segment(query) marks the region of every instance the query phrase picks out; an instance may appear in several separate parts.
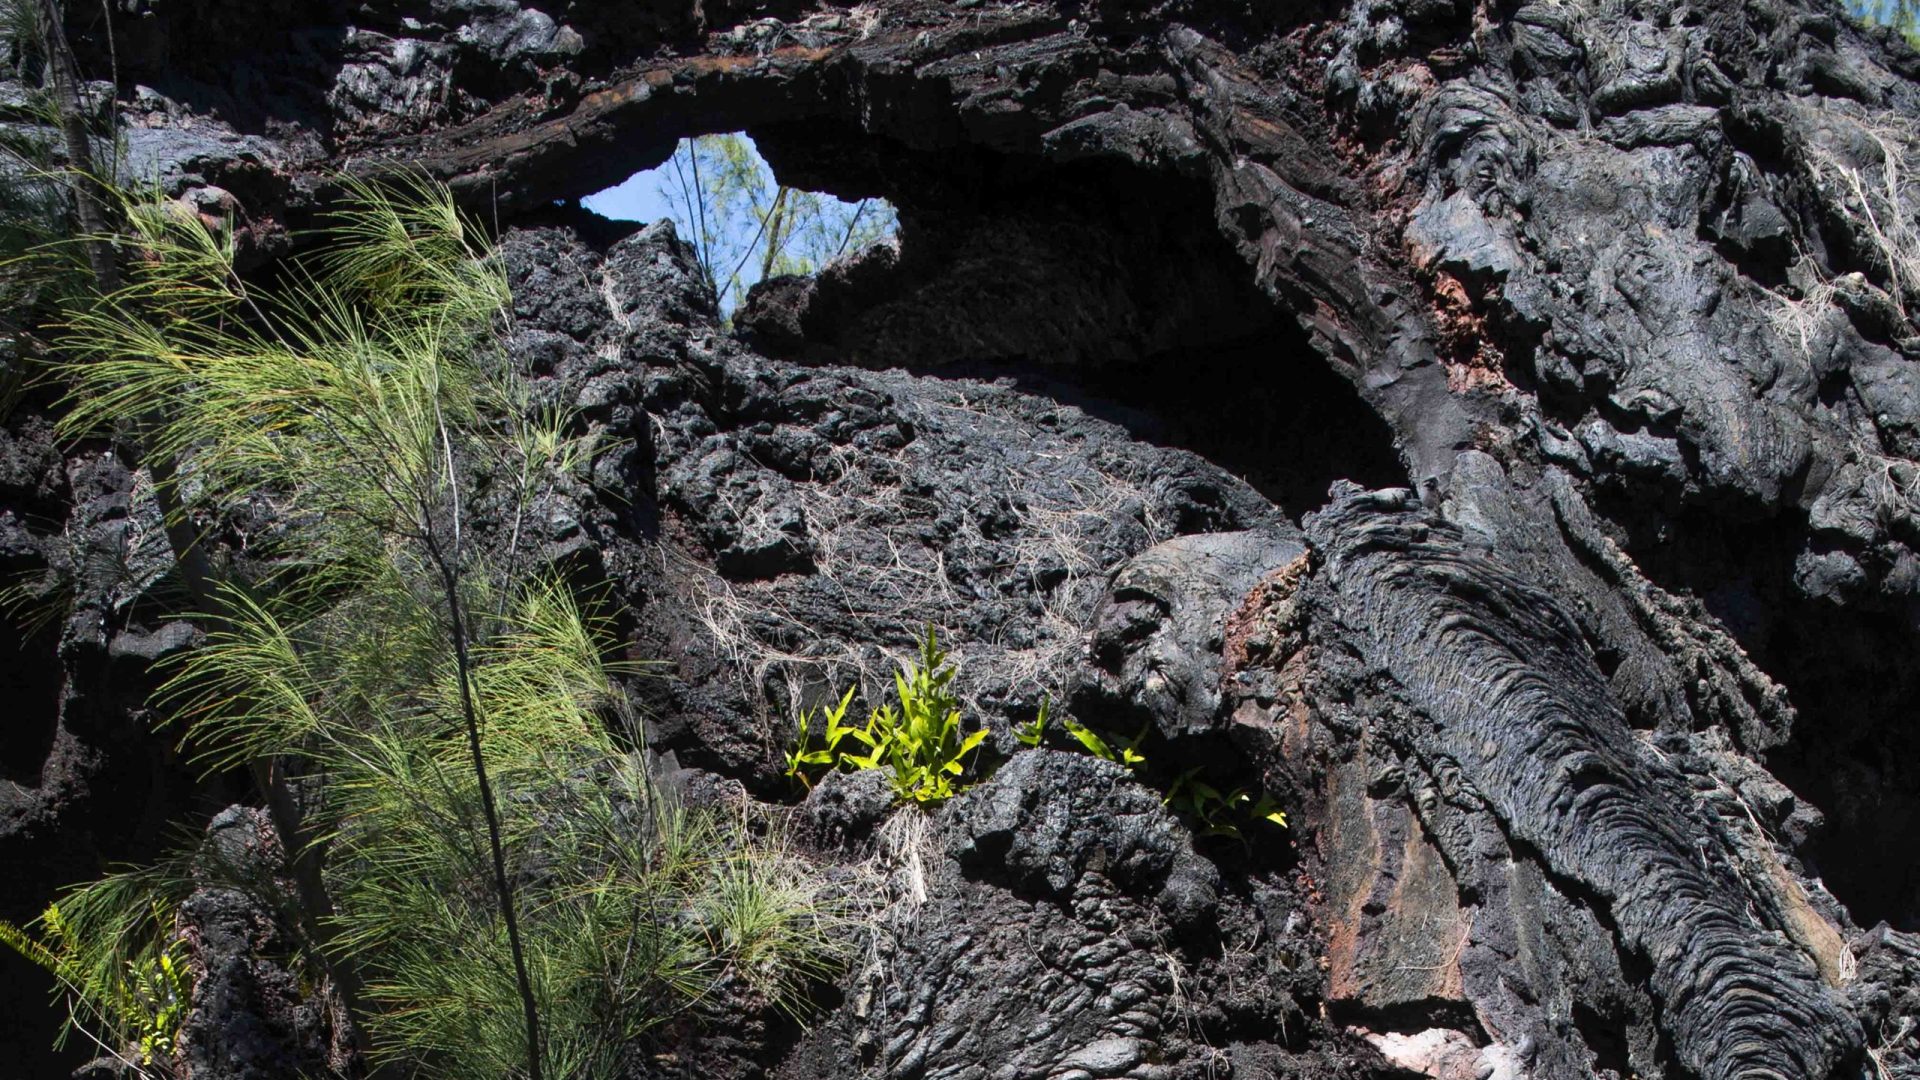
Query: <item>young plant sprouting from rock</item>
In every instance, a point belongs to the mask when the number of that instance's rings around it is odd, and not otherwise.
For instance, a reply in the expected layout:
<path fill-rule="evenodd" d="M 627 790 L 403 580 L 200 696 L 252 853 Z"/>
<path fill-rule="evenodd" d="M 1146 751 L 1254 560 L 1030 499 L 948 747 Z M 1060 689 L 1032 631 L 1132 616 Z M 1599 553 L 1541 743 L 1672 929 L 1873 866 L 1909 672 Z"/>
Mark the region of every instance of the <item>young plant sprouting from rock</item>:
<path fill-rule="evenodd" d="M 1288 826 L 1287 816 L 1270 794 L 1263 792 L 1258 795 L 1243 787 L 1236 787 L 1224 792 L 1204 778 L 1201 767 L 1194 767 L 1180 774 L 1169 787 L 1162 802 L 1192 821 L 1200 835 L 1245 840 L 1245 834 L 1236 816 L 1280 827 Z"/>
<path fill-rule="evenodd" d="M 955 673 L 930 624 L 920 646 L 919 663 L 906 663 L 894 678 L 897 701 L 873 708 L 864 727 L 845 724 L 845 714 L 855 693 L 851 687 L 834 706 L 822 711 L 825 726 L 817 745 L 811 733 L 815 710 L 806 710 L 798 719 L 797 743 L 787 758 L 787 775 L 809 786 L 816 775 L 842 767 L 854 770 L 887 768 L 896 798 L 924 806 L 942 802 L 966 788 L 954 781 L 965 774 L 967 757 L 974 754 L 989 732 L 984 727 L 962 736 L 961 704 L 950 685 Z M 865 748 L 864 754 L 844 748 L 849 738 Z"/>
<path fill-rule="evenodd" d="M 1089 753 L 1096 757 L 1117 763 L 1132 771 L 1136 771 L 1145 765 L 1147 758 L 1140 748 L 1144 743 L 1151 724 L 1143 724 L 1133 736 L 1109 740 L 1081 723 L 1068 718 L 1064 726 L 1070 737 Z"/>
<path fill-rule="evenodd" d="M 301 898 L 300 937 L 354 979 L 376 1057 L 423 1076 L 614 1076 L 642 1031 L 692 1004 L 723 978 L 791 1008 L 805 982 L 835 964 L 841 934 L 813 874 L 774 840 L 750 837 L 740 822 L 674 806 L 625 748 L 633 743 L 604 651 L 605 629 L 554 575 L 534 567 L 523 528 L 530 505 L 583 471 L 592 452 L 566 409 L 540 408 L 502 341 L 511 317 L 506 279 L 490 244 L 443 190 L 418 180 L 380 186 L 352 182 L 323 252 L 291 274 L 298 287 L 276 296 L 256 293 L 233 270 L 231 237 L 168 204 L 131 202 L 124 208 L 138 252 L 126 286 L 71 318 L 69 434 L 143 424 L 148 452 L 179 463 L 181 486 L 208 520 L 269 503 L 276 527 L 247 535 L 248 577 L 225 569 L 204 646 L 182 655 L 159 696 L 207 767 L 258 766 L 307 778 L 307 850 L 325 887 Z"/>
<path fill-rule="evenodd" d="M 1236 817 L 1282 827 L 1289 825 L 1286 814 L 1272 796 L 1262 791 L 1258 796 L 1243 786 L 1223 792 L 1202 775 L 1203 769 L 1195 766 L 1176 777 L 1162 798 L 1162 805 L 1172 808 L 1191 821 L 1201 836 L 1244 840 L 1244 833 Z M 1142 748 L 1152 724 L 1148 721 L 1132 737 L 1110 739 L 1069 718 L 1064 723 L 1065 730 L 1078 745 L 1093 756 L 1119 764 L 1138 775 L 1148 761 Z M 1046 728 L 1047 710 L 1044 706 L 1037 720 L 1018 735 L 1023 744 L 1037 747 L 1042 743 Z"/>
<path fill-rule="evenodd" d="M 1050 722 L 1051 706 L 1051 696 L 1045 696 L 1033 720 L 1016 728 L 1015 733 L 1016 741 L 1029 748 L 1036 748 L 1042 745 Z"/>

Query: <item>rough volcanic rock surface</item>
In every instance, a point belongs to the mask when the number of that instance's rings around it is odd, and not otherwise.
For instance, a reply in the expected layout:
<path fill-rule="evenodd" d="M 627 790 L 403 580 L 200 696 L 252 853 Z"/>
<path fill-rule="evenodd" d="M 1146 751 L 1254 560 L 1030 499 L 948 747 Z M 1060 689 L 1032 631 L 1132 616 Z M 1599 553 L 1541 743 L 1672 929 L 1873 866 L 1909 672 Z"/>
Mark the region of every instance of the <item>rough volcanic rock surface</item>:
<path fill-rule="evenodd" d="M 1910 722 L 1920 615 L 1920 228 L 1920 57 L 1825 3 L 1355 0 L 1312 7 L 908 0 L 840 6 L 378 1 L 315 5 L 153 2 L 111 8 L 114 36 L 76 9 L 70 26 L 91 74 L 115 72 L 130 166 L 209 216 L 234 213 L 250 264 L 263 269 L 333 195 L 336 171 L 419 166 L 501 221 L 516 300 L 513 354 L 611 440 L 587 479 L 544 495 L 534 528 L 550 562 L 618 597 L 628 653 L 664 663 L 634 686 L 657 748 L 766 802 L 790 798 L 777 765 L 794 711 L 858 681 L 875 687 L 928 622 L 942 627 L 999 770 L 935 815 L 889 809 L 871 779 L 824 783 L 793 814 L 821 861 L 884 880 L 872 951 L 825 997 L 811 1033 L 717 1011 L 672 1060 L 742 1076 L 1054 1077 L 1351 1076 L 1822 1078 L 1917 1075 L 1920 733 Z M 0 916 L 28 915 L 53 886 L 145 841 L 191 794 L 142 714 L 150 661 L 193 642 L 166 621 L 166 570 L 146 481 L 101 447 L 55 447 L 38 399 L 0 424 L 0 559 L 76 596 L 65 624 L 5 639 L 20 698 L 42 704 L 0 744 L 0 846 L 21 865 Z M 660 161 L 682 134 L 749 129 L 785 181 L 899 206 L 899 243 L 757 291 L 728 331 L 669 226 L 623 230 L 555 206 Z M 1168 792 L 1187 769 L 1280 799 L 1293 828 L 1219 836 Z M 208 898 L 195 908 L 223 1002 L 284 990 L 241 946 L 249 915 Z M 1012 738 L 1045 700 L 1109 737 L 1150 731 L 1140 771 Z M 249 1019 L 209 999 L 194 1019 L 195 1077 L 247 1075 Z"/>
<path fill-rule="evenodd" d="M 510 236 L 505 251 L 515 277 L 521 343 L 551 365 L 551 392 L 569 397 L 609 437 L 632 447 L 598 463 L 604 494 L 566 515 L 637 614 L 636 648 L 671 665 L 642 687 L 657 719 L 656 736 L 685 757 L 772 785 L 771 768 L 789 735 L 789 711 L 859 679 L 877 688 L 929 622 L 940 627 L 980 719 L 1001 726 L 1030 719 L 1044 696 L 1067 685 L 1114 567 L 1157 541 L 1180 534 L 1286 526 L 1280 512 L 1242 480 L 1186 451 L 1150 446 L 1079 408 L 996 381 L 948 379 L 771 361 L 742 350 L 719 332 L 683 246 L 668 226 L 653 226 L 599 253 L 555 230 Z"/>
<path fill-rule="evenodd" d="M 1305 543 L 1292 529 L 1209 533 L 1167 540 L 1130 560 L 1113 574 L 1108 601 L 1103 605 L 1090 638 L 1090 664 L 1075 704 L 1080 711 L 1101 714 L 1108 725 L 1121 725 L 1129 715 L 1139 715 L 1170 741 L 1216 733 L 1229 721 L 1222 704 L 1230 688 L 1224 684 L 1229 618 L 1263 579 L 1305 553 Z"/>
<path fill-rule="evenodd" d="M 1861 1054 L 1860 1023 L 1826 987 L 1808 951 L 1760 916 L 1741 873 L 1744 853 L 1703 814 L 1682 770 L 1668 764 L 1658 744 L 1642 749 L 1610 696 L 1574 621 L 1546 594 L 1500 566 L 1492 551 L 1464 541 L 1458 531 L 1411 508 L 1411 493 L 1350 493 L 1313 518 L 1310 534 L 1325 558 L 1328 612 L 1343 625 L 1339 638 L 1365 664 L 1382 668 L 1425 719 L 1401 735 L 1462 803 L 1481 802 L 1512 838 L 1542 852 L 1546 871 L 1603 901 L 1621 945 L 1648 963 L 1648 986 L 1662 1005 L 1681 1063 L 1704 1076 L 1831 1075 Z"/>
<path fill-rule="evenodd" d="M 251 876 L 273 876 L 280 859 L 264 811 L 235 806 L 216 815 L 207 828 L 206 858 L 222 863 L 228 884 L 202 887 L 189 896 L 178 913 L 184 937 L 192 949 L 195 980 L 191 1008 L 180 1033 L 182 1067 L 189 1075 L 246 1078 L 253 1080 L 326 1072 L 330 1057 L 326 1003 L 302 986 L 298 947 L 273 914 L 235 884 Z"/>

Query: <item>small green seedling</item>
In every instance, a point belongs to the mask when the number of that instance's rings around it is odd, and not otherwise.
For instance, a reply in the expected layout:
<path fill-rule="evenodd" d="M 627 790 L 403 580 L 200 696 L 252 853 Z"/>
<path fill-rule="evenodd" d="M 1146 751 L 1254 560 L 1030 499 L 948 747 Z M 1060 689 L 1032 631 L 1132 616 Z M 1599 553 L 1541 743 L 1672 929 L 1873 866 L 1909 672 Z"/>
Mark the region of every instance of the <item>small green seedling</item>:
<path fill-rule="evenodd" d="M 1038 748 L 1043 742 L 1050 714 L 1050 697 L 1044 697 L 1034 721 L 1015 730 L 1015 737 L 1019 743 L 1030 748 Z"/>
<path fill-rule="evenodd" d="M 138 960 L 129 962 L 124 1002 L 119 1006 L 123 1016 L 135 1018 L 140 1062 L 149 1064 L 172 1056 L 178 1032 L 191 1002 L 192 981 L 185 955 L 185 943 L 176 940 Z"/>
<path fill-rule="evenodd" d="M 1280 827 L 1287 827 L 1286 815 L 1269 795 L 1261 794 L 1257 799 L 1246 788 L 1236 788 L 1224 794 L 1215 786 L 1199 778 L 1200 768 L 1196 767 L 1181 774 L 1168 789 L 1162 804 L 1194 820 L 1201 836 L 1220 836 L 1244 841 L 1244 833 L 1235 817 L 1243 814 L 1253 820 L 1261 820 Z"/>
<path fill-rule="evenodd" d="M 1221 836 L 1244 841 L 1240 819 L 1262 821 L 1283 828 L 1288 826 L 1287 816 L 1276 801 L 1263 792 L 1257 796 L 1244 787 L 1224 792 L 1201 777 L 1201 767 L 1192 768 L 1179 775 L 1167 789 L 1161 804 L 1192 820 L 1201 836 Z M 1152 725 L 1148 720 L 1131 738 L 1105 737 L 1070 718 L 1062 722 L 1068 734 L 1093 756 L 1118 763 L 1138 774 L 1148 759 L 1141 749 Z M 1044 730 L 1047 710 L 1043 703 L 1041 714 L 1033 724 L 1015 733 L 1024 745 L 1037 745 Z"/>
<path fill-rule="evenodd" d="M 192 999 L 192 978 L 186 955 L 186 943 L 176 938 L 162 938 L 136 950 L 120 969 L 96 964 L 97 959 L 120 943 L 85 939 L 56 904 L 50 904 L 37 921 L 44 935 L 37 938 L 22 928 L 0 920 L 0 941 L 57 978 L 70 1001 L 69 1029 L 97 1023 L 105 1029 L 97 1035 L 124 1039 L 136 1046 L 140 1065 L 151 1065 L 172 1057 L 178 1033 Z M 173 912 L 157 901 L 150 908 L 153 927 L 171 928 Z"/>
<path fill-rule="evenodd" d="M 934 629 L 930 624 L 921 648 L 920 662 L 894 674 L 899 707 L 883 706 L 872 714 L 863 739 L 872 747 L 867 759 L 876 764 L 883 762 L 891 767 L 894 791 L 899 798 L 922 804 L 939 802 L 959 792 L 952 779 L 964 773 L 964 761 L 988 736 L 984 727 L 962 737 L 960 704 L 950 685 L 955 673 L 938 643 Z"/>
<path fill-rule="evenodd" d="M 787 753 L 785 775 L 810 789 L 817 774 L 832 770 L 837 760 L 840 745 L 849 735 L 860 736 L 861 730 L 843 721 L 856 689 L 850 687 L 835 706 L 823 710 L 825 725 L 820 746 L 812 748 L 810 727 L 817 711 L 811 708 L 802 713 L 797 720 L 798 736 L 794 748 Z"/>
<path fill-rule="evenodd" d="M 1143 743 L 1150 727 L 1150 722 L 1144 723 L 1135 735 L 1127 739 L 1115 738 L 1112 744 L 1091 729 L 1069 718 L 1064 725 L 1069 734 L 1094 756 L 1119 763 L 1130 770 L 1136 770 L 1146 762 L 1146 756 L 1138 749 Z"/>
<path fill-rule="evenodd" d="M 1266 793 L 1261 793 L 1250 813 L 1253 818 L 1264 821 L 1281 828 L 1286 828 L 1289 824 L 1286 813 L 1280 807 L 1279 803 Z"/>
<path fill-rule="evenodd" d="M 855 727 L 843 721 L 854 692 L 850 687 L 836 708 L 826 711 L 826 727 L 819 746 L 812 745 L 811 711 L 800 718 L 798 743 L 787 755 L 787 774 L 810 786 L 812 770 L 888 768 L 896 798 L 924 805 L 940 802 L 965 789 L 954 781 L 965 773 L 967 757 L 975 753 L 989 733 L 984 727 L 962 736 L 962 705 L 950 686 L 955 673 L 929 625 L 917 665 L 909 662 L 894 678 L 897 701 L 871 710 L 865 727 Z M 861 744 L 866 752 L 853 752 L 840 745 L 849 738 Z"/>

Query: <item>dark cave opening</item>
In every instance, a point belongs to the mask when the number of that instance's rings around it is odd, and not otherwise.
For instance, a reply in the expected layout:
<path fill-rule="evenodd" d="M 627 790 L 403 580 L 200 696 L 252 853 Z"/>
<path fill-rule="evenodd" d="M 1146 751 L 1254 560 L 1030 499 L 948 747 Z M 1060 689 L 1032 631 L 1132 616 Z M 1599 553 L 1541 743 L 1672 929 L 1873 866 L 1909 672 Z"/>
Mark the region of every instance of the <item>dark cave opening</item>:
<path fill-rule="evenodd" d="M 62 670 L 57 655 L 58 627 L 23 625 L 17 618 L 0 623 L 0 692 L 11 705 L 12 720 L 0 727 L 0 805 L 9 799 L 8 786 L 39 787 L 42 767 L 50 755 L 57 737 Z M 61 1054 L 51 1048 L 64 1015 L 50 999 L 48 974 L 11 949 L 0 947 L 0 1015 L 11 1022 L 0 1025 L 0 1059 L 14 1062 L 24 1076 L 64 1076 L 86 1061 L 76 1046 Z M 0 886 L 0 918 L 18 924 L 37 916 L 46 899 L 18 887 Z"/>
<path fill-rule="evenodd" d="M 781 182 L 846 198 L 880 197 L 899 209 L 899 242 L 805 279 L 774 279 L 756 288 L 735 319 L 740 336 L 764 353 L 816 363 L 904 369 L 925 375 L 1010 379 L 1023 390 L 1048 396 L 1125 427 L 1140 440 L 1188 449 L 1242 478 L 1294 517 L 1323 504 L 1330 483 L 1346 478 L 1371 487 L 1403 486 L 1408 478 L 1388 426 L 1316 349 L 1290 312 L 1256 286 L 1252 270 L 1222 233 L 1203 178 L 1111 160 L 1051 161 L 972 148 L 920 152 L 880 138 L 809 124 L 754 129 L 751 134 Z"/>
<path fill-rule="evenodd" d="M 1582 1039 L 1594 1054 L 1594 1064 L 1599 1076 L 1622 1078 L 1636 1076 L 1630 1053 L 1631 1037 L 1623 1028 L 1621 1018 L 1604 1016 L 1585 1002 L 1574 1001 L 1571 1012 L 1574 1024 L 1581 1034 Z"/>
<path fill-rule="evenodd" d="M 57 655 L 59 634 L 57 618 L 49 623 L 23 619 L 17 615 L 0 623 L 0 691 L 11 705 L 11 720 L 0 727 L 0 807 L 7 807 L 15 793 L 8 788 L 32 789 L 41 785 L 43 765 L 50 759 L 58 733 L 63 670 Z M 10 948 L 0 947 L 0 1016 L 11 1022 L 0 1024 L 0 1060 L 12 1061 L 23 1076 L 64 1076 L 84 1063 L 87 1056 L 74 1044 L 63 1052 L 52 1049 L 65 1015 L 50 995 L 51 981 L 47 973 Z M 32 889 L 63 854 L 47 850 L 57 844 L 53 838 L 15 839 L 24 851 L 54 858 L 31 858 L 10 883 L 0 885 L 0 918 L 19 925 L 37 916 L 48 899 Z M 64 841 L 58 847 L 83 846 L 73 841 Z"/>
<path fill-rule="evenodd" d="M 936 369 L 942 375 L 1009 380 L 1022 391 L 1053 399 L 1120 426 L 1140 441 L 1189 450 L 1240 478 L 1295 519 L 1321 506 L 1332 483 L 1345 478 L 1373 488 L 1406 486 L 1406 475 L 1385 422 L 1362 402 L 1341 376 L 1309 354 L 1306 364 L 1291 361 L 1310 345 L 1290 338 L 1291 326 L 1277 325 L 1266 332 L 1199 351 L 1172 350 L 1116 367 L 1071 374 L 1033 361 L 975 362 Z"/>

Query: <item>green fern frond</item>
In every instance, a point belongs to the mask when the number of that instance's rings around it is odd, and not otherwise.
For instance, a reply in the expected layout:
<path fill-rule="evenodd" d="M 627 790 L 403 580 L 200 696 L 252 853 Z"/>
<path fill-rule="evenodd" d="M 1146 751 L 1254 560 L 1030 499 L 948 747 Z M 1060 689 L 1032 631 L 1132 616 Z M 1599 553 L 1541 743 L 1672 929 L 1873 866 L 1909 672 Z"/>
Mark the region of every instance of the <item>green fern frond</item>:
<path fill-rule="evenodd" d="M 184 944 L 177 938 L 167 876 L 152 870 L 120 872 L 68 892 L 31 924 L 40 934 L 0 921 L 0 941 L 55 976 L 57 996 L 65 996 L 70 1004 L 67 1032 L 82 1024 L 105 1043 L 135 1048 L 144 1063 L 169 1055 L 191 999 L 192 981 Z"/>
<path fill-rule="evenodd" d="M 66 961 L 23 929 L 9 922 L 0 919 L 0 943 L 9 947 L 24 958 L 47 971 L 64 983 L 72 981 L 73 970 Z"/>

